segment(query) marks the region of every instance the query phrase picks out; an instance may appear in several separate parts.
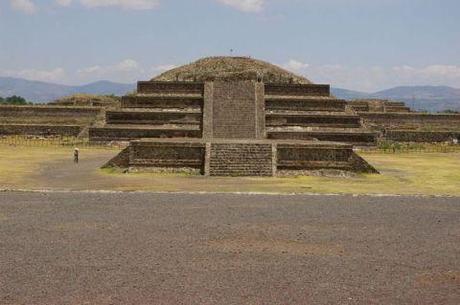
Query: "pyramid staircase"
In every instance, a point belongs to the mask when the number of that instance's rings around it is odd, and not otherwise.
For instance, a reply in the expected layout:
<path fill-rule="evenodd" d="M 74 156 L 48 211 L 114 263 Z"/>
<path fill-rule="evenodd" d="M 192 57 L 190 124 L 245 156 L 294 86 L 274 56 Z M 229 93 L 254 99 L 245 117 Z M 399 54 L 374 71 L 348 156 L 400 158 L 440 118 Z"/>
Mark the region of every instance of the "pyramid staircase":
<path fill-rule="evenodd" d="M 315 85 L 311 86 L 289 85 L 277 85 L 265 85 L 265 94 L 266 130 L 268 139 L 281 139 L 331 141 L 340 142 L 362 146 L 370 146 L 375 145 L 378 134 L 370 131 L 363 126 L 361 119 L 351 108 L 347 107 L 347 101 L 335 98 L 330 95 L 330 89 L 328 85 Z"/>
<path fill-rule="evenodd" d="M 138 94 L 122 97 L 121 110 L 112 110 L 106 111 L 105 123 L 104 127 L 94 127 L 89 130 L 90 141 L 127 141 L 144 138 L 202 138 L 203 128 L 204 83 L 186 82 L 165 82 L 151 81 L 138 83 Z M 267 139 L 288 140 L 305 140 L 332 141 L 364 146 L 376 145 L 377 133 L 368 131 L 362 124 L 361 119 L 348 105 L 346 101 L 331 97 L 329 85 L 265 84 L 265 123 Z"/>
<path fill-rule="evenodd" d="M 90 129 L 89 134 L 91 141 L 128 141 L 143 138 L 201 138 L 202 134 L 203 98 L 203 93 L 204 85 L 199 83 L 171 82 L 138 82 L 138 94 L 123 97 L 120 110 L 106 112 L 106 123 L 104 127 L 94 128 Z"/>

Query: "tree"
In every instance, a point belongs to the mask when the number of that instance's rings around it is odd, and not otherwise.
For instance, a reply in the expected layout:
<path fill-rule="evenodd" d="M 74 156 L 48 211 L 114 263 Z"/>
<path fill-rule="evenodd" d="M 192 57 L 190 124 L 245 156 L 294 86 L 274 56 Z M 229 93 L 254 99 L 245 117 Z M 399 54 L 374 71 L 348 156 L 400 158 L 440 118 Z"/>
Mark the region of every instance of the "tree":
<path fill-rule="evenodd" d="M 0 98 L 0 104 L 11 105 L 26 105 L 30 104 L 23 97 L 14 95 L 13 96 L 5 98 Z"/>

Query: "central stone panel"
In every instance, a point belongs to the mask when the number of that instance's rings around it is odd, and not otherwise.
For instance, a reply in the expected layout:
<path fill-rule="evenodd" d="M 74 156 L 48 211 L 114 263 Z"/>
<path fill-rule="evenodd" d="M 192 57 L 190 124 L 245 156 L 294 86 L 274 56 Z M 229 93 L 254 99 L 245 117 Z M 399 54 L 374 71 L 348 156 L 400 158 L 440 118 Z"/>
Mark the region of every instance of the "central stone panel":
<path fill-rule="evenodd" d="M 276 166 L 273 151 L 273 145 L 267 143 L 263 144 L 259 143 L 243 143 L 236 143 L 211 143 L 210 147 L 209 172 L 209 176 L 273 176 L 276 170 Z"/>
<path fill-rule="evenodd" d="M 252 80 L 246 81 L 215 81 L 207 85 L 208 89 L 205 93 L 205 113 L 207 110 L 212 122 L 208 127 L 213 129 L 210 133 L 205 131 L 205 134 L 211 135 L 211 138 L 224 139 L 260 139 L 264 138 L 265 117 L 264 106 L 264 88 L 263 84 Z"/>

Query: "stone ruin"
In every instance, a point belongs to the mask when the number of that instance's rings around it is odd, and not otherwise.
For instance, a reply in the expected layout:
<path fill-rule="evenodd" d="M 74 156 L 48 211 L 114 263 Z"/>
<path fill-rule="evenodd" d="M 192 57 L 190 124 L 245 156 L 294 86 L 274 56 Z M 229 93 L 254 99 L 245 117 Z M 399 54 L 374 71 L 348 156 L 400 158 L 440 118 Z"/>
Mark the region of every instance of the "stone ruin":
<path fill-rule="evenodd" d="M 177 169 L 192 169 L 208 175 L 270 175 L 318 170 L 339 170 L 361 172 L 376 171 L 353 152 L 353 146 L 375 146 L 379 141 L 444 143 L 456 143 L 460 137 L 460 114 L 435 114 L 415 112 L 401 102 L 382 100 L 368 100 L 346 101 L 331 96 L 329 85 L 317 85 L 304 78 L 262 61 L 239 57 L 210 57 L 166 72 L 149 81 L 139 82 L 137 92 L 112 103 L 98 97 L 70 99 L 65 99 L 46 105 L 20 106 L 0 105 L 0 137 L 16 136 L 63 137 L 89 138 L 93 142 L 131 141 L 129 147 L 107 165 L 130 168 Z"/>
<path fill-rule="evenodd" d="M 353 152 L 353 145 L 368 146 L 376 145 L 377 133 L 365 129 L 358 115 L 347 107 L 347 102 L 331 96 L 329 85 L 318 85 L 270 64 L 248 58 L 218 57 L 205 59 L 190 65 L 171 70 L 150 81 L 139 82 L 136 94 L 123 97 L 120 110 L 106 112 L 106 126 L 89 129 L 89 136 L 92 141 L 131 141 L 129 146 L 106 165 L 125 168 L 194 169 L 211 176 L 273 176 L 280 172 L 292 172 L 316 170 L 333 170 L 376 173 L 375 169 Z"/>

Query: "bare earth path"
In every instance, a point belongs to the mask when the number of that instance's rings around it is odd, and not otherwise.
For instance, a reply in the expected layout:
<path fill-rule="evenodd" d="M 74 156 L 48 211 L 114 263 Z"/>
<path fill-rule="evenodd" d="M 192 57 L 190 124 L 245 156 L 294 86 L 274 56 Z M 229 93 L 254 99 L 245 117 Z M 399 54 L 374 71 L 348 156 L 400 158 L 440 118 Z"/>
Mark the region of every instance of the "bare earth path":
<path fill-rule="evenodd" d="M 460 304 L 460 198 L 317 196 L 205 195 L 138 193 L 25 193 L 3 192 L 0 196 L 0 304 L 102 304 L 370 304 Z"/>

